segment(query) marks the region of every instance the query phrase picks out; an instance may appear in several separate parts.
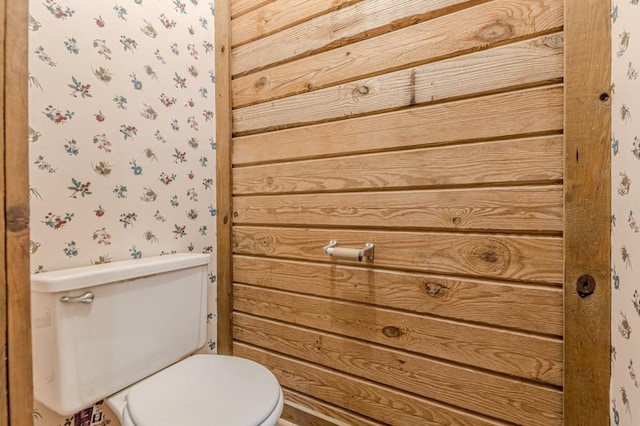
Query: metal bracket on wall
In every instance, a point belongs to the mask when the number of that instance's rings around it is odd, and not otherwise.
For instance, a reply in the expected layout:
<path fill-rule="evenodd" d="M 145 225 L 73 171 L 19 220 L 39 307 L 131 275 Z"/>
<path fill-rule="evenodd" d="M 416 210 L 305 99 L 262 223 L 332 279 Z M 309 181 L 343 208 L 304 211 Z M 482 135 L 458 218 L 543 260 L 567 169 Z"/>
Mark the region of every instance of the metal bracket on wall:
<path fill-rule="evenodd" d="M 358 261 L 365 259 L 368 261 L 373 261 L 374 257 L 374 249 L 375 245 L 372 243 L 365 243 L 364 247 L 360 249 L 356 248 L 345 248 L 337 247 L 337 240 L 331 240 L 327 246 L 323 247 L 323 253 L 331 256 L 336 259 Z"/>

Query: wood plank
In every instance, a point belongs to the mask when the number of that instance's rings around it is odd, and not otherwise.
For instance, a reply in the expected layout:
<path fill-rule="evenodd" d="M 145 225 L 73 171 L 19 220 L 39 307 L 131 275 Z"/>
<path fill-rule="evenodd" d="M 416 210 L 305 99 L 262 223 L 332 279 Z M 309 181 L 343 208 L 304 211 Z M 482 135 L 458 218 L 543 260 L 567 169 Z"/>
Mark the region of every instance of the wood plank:
<path fill-rule="evenodd" d="M 475 230 L 497 232 L 557 233 L 563 230 L 563 190 L 561 185 L 546 186 L 408 191 L 320 194 L 300 194 L 234 197 L 233 224 L 254 224 L 283 226 L 333 226 L 337 227 L 439 230 Z"/>
<path fill-rule="evenodd" d="M 414 108 L 407 110 L 268 133 L 234 138 L 232 158 L 234 165 L 280 161 L 287 159 L 302 159 L 387 150 L 395 148 L 417 147 L 469 140 L 493 139 L 503 137 L 558 131 L 562 129 L 563 109 L 562 88 L 560 86 L 528 90 L 430 106 Z"/>
<path fill-rule="evenodd" d="M 409 66 L 433 61 L 491 47 L 509 40 L 515 40 L 541 33 L 547 33 L 561 28 L 563 23 L 563 0 L 496 0 L 383 35 L 280 65 L 232 80 L 233 106 L 237 107 L 292 95 L 322 88 L 358 78 L 364 75 L 374 75 Z"/>
<path fill-rule="evenodd" d="M 298 25 L 233 49 L 232 54 L 232 72 L 234 76 L 271 65 L 342 45 L 355 42 L 400 29 L 477 3 L 473 0 L 432 0 L 426 3 L 422 0 L 396 0 L 392 2 L 385 0 L 365 0 L 332 13 L 320 16 Z M 270 52 L 266 56 L 263 52 Z"/>
<path fill-rule="evenodd" d="M 297 325 L 313 328 L 395 348 L 435 357 L 445 361 L 458 363 L 537 381 L 558 385 L 562 383 L 562 340 L 543 337 L 436 318 L 346 302 L 253 287 L 234 283 L 234 310 L 281 321 L 289 321 Z"/>
<path fill-rule="evenodd" d="M 563 152 L 563 136 L 547 136 L 538 138 L 486 142 L 412 150 L 361 155 L 339 158 L 271 164 L 258 166 L 234 168 L 232 172 L 233 191 L 235 195 L 268 194 L 373 189 L 430 188 L 448 186 L 537 182 L 557 182 L 562 180 Z M 340 174 L 329 174 L 327 170 L 339 170 Z"/>
<path fill-rule="evenodd" d="M 327 88 L 233 110 L 233 133 L 250 132 L 278 129 L 334 120 L 400 108 L 465 97 L 546 82 L 560 82 L 563 75 L 563 62 L 562 33 L 536 38 L 416 67 L 364 79 Z"/>
<path fill-rule="evenodd" d="M 8 366 L 7 340 L 8 324 L 7 277 L 6 235 L 7 233 L 5 217 L 5 190 L 6 186 L 5 173 L 5 112 L 7 100 L 4 96 L 6 54 L 4 42 L 6 35 L 5 19 L 6 15 L 6 0 L 0 0 L 0 40 L 4 41 L 0 43 L 0 85 L 3 89 L 0 94 L 0 132 L 0 213 L 0 232 L 2 239 L 0 262 L 0 376 L 0 426 L 7 426 L 9 421 L 9 407 L 8 384 L 9 377 Z"/>
<path fill-rule="evenodd" d="M 492 417 L 522 425 L 541 425 L 562 424 L 562 411 L 563 397 L 561 391 L 433 360 L 404 352 L 381 347 L 313 330 L 236 313 L 234 317 L 234 333 L 239 341 L 297 358 L 425 397 Z"/>
<path fill-rule="evenodd" d="M 285 388 L 283 391 L 285 398 L 285 412 L 287 405 L 294 407 L 308 410 L 333 424 L 337 426 L 347 426 L 351 425 L 368 426 L 382 426 L 382 424 L 371 420 L 352 412 L 307 396 L 295 391 Z M 306 416 L 298 425 L 312 426 L 312 424 Z"/>
<path fill-rule="evenodd" d="M 355 264 L 349 261 L 333 261 L 321 250 L 332 240 L 337 240 L 342 247 L 363 247 L 366 242 L 375 243 L 375 259 L 373 263 L 376 267 L 461 276 L 480 277 L 539 283 L 561 283 L 563 275 L 562 262 L 563 245 L 561 238 L 549 237 L 510 236 L 436 233 L 368 231 L 356 231 L 341 229 L 268 228 L 245 226 L 234 226 L 233 249 L 236 254 L 243 254 L 346 264 Z"/>
<path fill-rule="evenodd" d="M 565 323 L 566 345 L 565 358 L 566 372 L 564 385 L 567 396 L 565 400 L 565 416 L 576 424 L 591 426 L 609 424 L 609 405 L 611 310 L 610 261 L 611 151 L 610 147 L 611 127 L 610 88 L 611 80 L 611 22 L 608 3 L 595 0 L 566 0 L 566 15 L 565 26 L 567 30 L 565 116 L 566 188 L 565 247 L 564 263 L 565 277 Z M 593 277 L 597 286 L 594 294 L 585 298 L 579 297 L 576 291 L 578 280 L 583 274 Z"/>
<path fill-rule="evenodd" d="M 230 13 L 231 18 L 236 18 L 243 14 L 255 9 L 263 6 L 274 1 L 275 0 L 231 0 Z M 216 9 L 217 11 L 217 4 Z"/>
<path fill-rule="evenodd" d="M 237 282 L 281 290 L 350 301 L 461 320 L 500 326 L 538 333 L 557 335 L 563 335 L 563 302 L 561 289 L 526 286 L 510 283 L 504 283 L 393 271 L 373 270 L 367 268 L 308 263 L 235 255 L 233 276 Z"/>
<path fill-rule="evenodd" d="M 347 426 L 347 424 L 341 422 L 337 423 L 331 419 L 320 415 L 304 407 L 285 400 L 285 402 L 281 416 L 276 426 L 281 424 L 295 426 L 301 425 L 314 426 L 333 426 L 338 425 L 343 426 Z M 287 423 L 282 423 L 285 418 Z"/>
<path fill-rule="evenodd" d="M 334 426 L 336 423 L 323 418 L 317 417 L 313 413 L 303 410 L 296 406 L 289 403 L 285 402 L 281 416 L 276 426 L 296 426 L 300 425 L 319 426 Z"/>
<path fill-rule="evenodd" d="M 240 343 L 234 343 L 234 351 L 240 356 L 254 360 L 264 365 L 272 371 L 282 385 L 364 415 L 376 418 L 383 422 L 390 424 L 433 426 L 446 424 L 463 426 L 480 425 L 507 425 L 502 422 L 492 420 L 468 413 L 408 394 L 360 379 L 319 367 L 309 363 L 274 354 Z"/>
<path fill-rule="evenodd" d="M 31 338 L 30 283 L 29 255 L 30 251 L 29 224 L 29 215 L 28 142 L 28 1 L 12 1 L 6 3 L 5 61 L 4 99 L 6 103 L 4 108 L 5 162 L 5 196 L 6 234 L 5 257 L 12 260 L 6 263 L 7 271 L 8 339 L 8 367 L 9 425 L 33 425 L 33 392 Z"/>
<path fill-rule="evenodd" d="M 361 0 L 276 0 L 255 9 L 233 20 L 231 39 L 233 47 L 240 45 L 293 26 L 321 15 L 337 10 Z"/>
<path fill-rule="evenodd" d="M 221 0 L 216 2 L 215 23 L 215 40 L 216 50 L 215 54 L 216 92 L 216 198 L 217 220 L 216 224 L 217 234 L 217 307 L 218 311 L 217 332 L 217 352 L 223 354 L 230 354 L 232 350 L 232 301 L 231 297 L 232 277 L 232 225 L 231 220 L 232 200 L 230 176 L 232 143 L 231 132 L 230 53 L 230 42 L 231 0 Z M 237 0 L 233 4 L 239 4 Z"/>

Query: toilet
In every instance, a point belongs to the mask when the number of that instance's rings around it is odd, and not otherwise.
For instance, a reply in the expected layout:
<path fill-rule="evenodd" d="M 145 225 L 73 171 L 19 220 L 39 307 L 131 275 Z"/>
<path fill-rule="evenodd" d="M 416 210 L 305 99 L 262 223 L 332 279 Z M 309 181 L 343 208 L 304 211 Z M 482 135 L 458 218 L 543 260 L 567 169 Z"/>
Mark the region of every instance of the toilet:
<path fill-rule="evenodd" d="M 265 367 L 251 360 L 232 356 L 195 354 L 206 342 L 207 267 L 210 255 L 187 253 L 161 256 L 89 266 L 31 275 L 34 398 L 61 415 L 71 415 L 101 400 L 105 401 L 118 417 L 123 426 L 172 426 L 176 425 L 275 426 L 282 412 L 284 402 L 281 388 L 275 376 Z"/>

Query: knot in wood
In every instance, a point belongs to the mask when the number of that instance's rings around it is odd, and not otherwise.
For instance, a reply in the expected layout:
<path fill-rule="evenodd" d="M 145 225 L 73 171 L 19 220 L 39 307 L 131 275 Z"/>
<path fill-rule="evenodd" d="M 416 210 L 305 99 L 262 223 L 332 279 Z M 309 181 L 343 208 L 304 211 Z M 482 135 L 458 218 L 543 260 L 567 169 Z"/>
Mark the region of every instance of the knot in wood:
<path fill-rule="evenodd" d="M 265 236 L 266 237 L 260 237 L 258 240 L 259 244 L 263 247 L 265 248 L 270 246 L 271 244 L 271 240 L 269 237 Z"/>
<path fill-rule="evenodd" d="M 488 263 L 495 263 L 499 260 L 498 255 L 495 251 L 490 250 L 486 250 L 488 251 L 481 252 L 479 256 L 482 260 Z"/>
<path fill-rule="evenodd" d="M 262 12 L 259 16 L 259 22 L 260 20 L 262 24 L 266 24 L 270 22 L 271 18 L 272 17 L 268 14 L 264 12 Z"/>
<path fill-rule="evenodd" d="M 399 337 L 402 334 L 400 329 L 398 327 L 394 326 L 385 326 L 382 330 L 382 332 L 386 337 L 395 338 Z"/>
<path fill-rule="evenodd" d="M 440 298 L 444 296 L 444 292 L 443 289 L 446 288 L 442 285 L 434 282 L 425 282 L 424 284 L 426 293 L 430 296 L 434 298 Z"/>
<path fill-rule="evenodd" d="M 261 77 L 255 82 L 254 86 L 256 89 L 260 89 L 266 86 L 267 84 L 267 78 L 265 77 Z"/>
<path fill-rule="evenodd" d="M 563 48 L 564 44 L 564 40 L 563 35 L 559 34 L 551 34 L 553 35 L 549 35 L 542 38 L 542 44 L 547 47 L 554 49 L 559 49 Z"/>
<path fill-rule="evenodd" d="M 364 96 L 368 94 L 369 94 L 370 90 L 367 86 L 359 86 L 354 89 L 354 95 L 359 96 Z"/>
<path fill-rule="evenodd" d="M 7 211 L 7 227 L 10 232 L 19 232 L 29 229 L 29 207 L 27 203 L 22 203 L 16 205 L 10 206 Z"/>
<path fill-rule="evenodd" d="M 486 241 L 482 242 L 472 249 L 473 256 L 469 259 L 477 271 L 483 273 L 502 274 L 509 269 L 511 258 L 511 254 L 510 247 L 501 241 L 493 239 L 489 239 Z"/>
<path fill-rule="evenodd" d="M 269 177 L 271 176 L 267 177 L 266 181 L 267 185 L 273 185 L 274 180 L 273 177 Z"/>
<path fill-rule="evenodd" d="M 481 28 L 476 34 L 477 39 L 484 42 L 494 42 L 504 40 L 512 36 L 514 31 L 512 26 L 506 23 L 497 21 L 489 24 Z"/>

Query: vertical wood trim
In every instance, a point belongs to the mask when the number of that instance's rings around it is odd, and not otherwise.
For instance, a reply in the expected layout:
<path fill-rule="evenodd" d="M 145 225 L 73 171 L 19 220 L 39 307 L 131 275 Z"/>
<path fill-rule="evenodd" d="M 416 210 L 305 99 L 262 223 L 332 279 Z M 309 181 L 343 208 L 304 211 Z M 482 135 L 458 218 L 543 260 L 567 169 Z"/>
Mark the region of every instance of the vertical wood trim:
<path fill-rule="evenodd" d="M 29 227 L 28 132 L 28 1 L 6 1 L 5 65 L 4 98 L 6 102 L 4 112 L 5 142 L 5 185 L 6 257 L 7 285 L 8 320 L 9 422 L 13 425 L 33 425 L 33 396 L 30 315 L 30 273 L 29 260 L 30 250 Z"/>
<path fill-rule="evenodd" d="M 0 214 L 0 233 L 2 234 L 3 248 L 2 256 L 0 256 L 0 279 L 0 426 L 4 426 L 8 425 L 8 395 L 7 391 L 8 379 L 7 350 L 7 326 L 8 314 L 7 310 L 6 271 L 6 253 L 4 245 L 6 240 L 5 223 L 4 214 Z M 5 17 L 6 1 L 0 0 L 0 48 L 0 87 L 4 88 L 5 80 L 5 51 L 4 42 L 6 35 L 5 27 L 6 23 Z M 0 119 L 0 211 L 5 212 L 5 184 L 4 149 L 5 144 L 4 137 L 4 119 Z M 4 117 L 5 103 L 4 90 L 0 90 L 0 116 Z"/>
<path fill-rule="evenodd" d="M 567 424 L 594 426 L 609 424 L 610 338 L 610 198 L 610 172 L 611 162 L 609 144 L 611 129 L 610 104 L 610 36 L 609 2 L 598 0 L 565 0 L 565 233 L 565 348 L 564 417 Z M 584 298 L 577 295 L 576 286 L 579 277 L 585 274 L 591 275 L 596 281 L 596 293 Z"/>
<path fill-rule="evenodd" d="M 217 259 L 217 287 L 218 325 L 217 345 L 218 353 L 223 354 L 232 354 L 232 346 L 232 229 L 231 210 L 232 206 L 231 179 L 231 145 L 232 141 L 231 90 L 231 35 L 230 31 L 231 17 L 231 7 L 230 0 L 215 0 L 215 36 L 216 52 L 215 56 L 216 86 L 216 123 L 217 207 L 217 238 L 218 242 Z"/>

